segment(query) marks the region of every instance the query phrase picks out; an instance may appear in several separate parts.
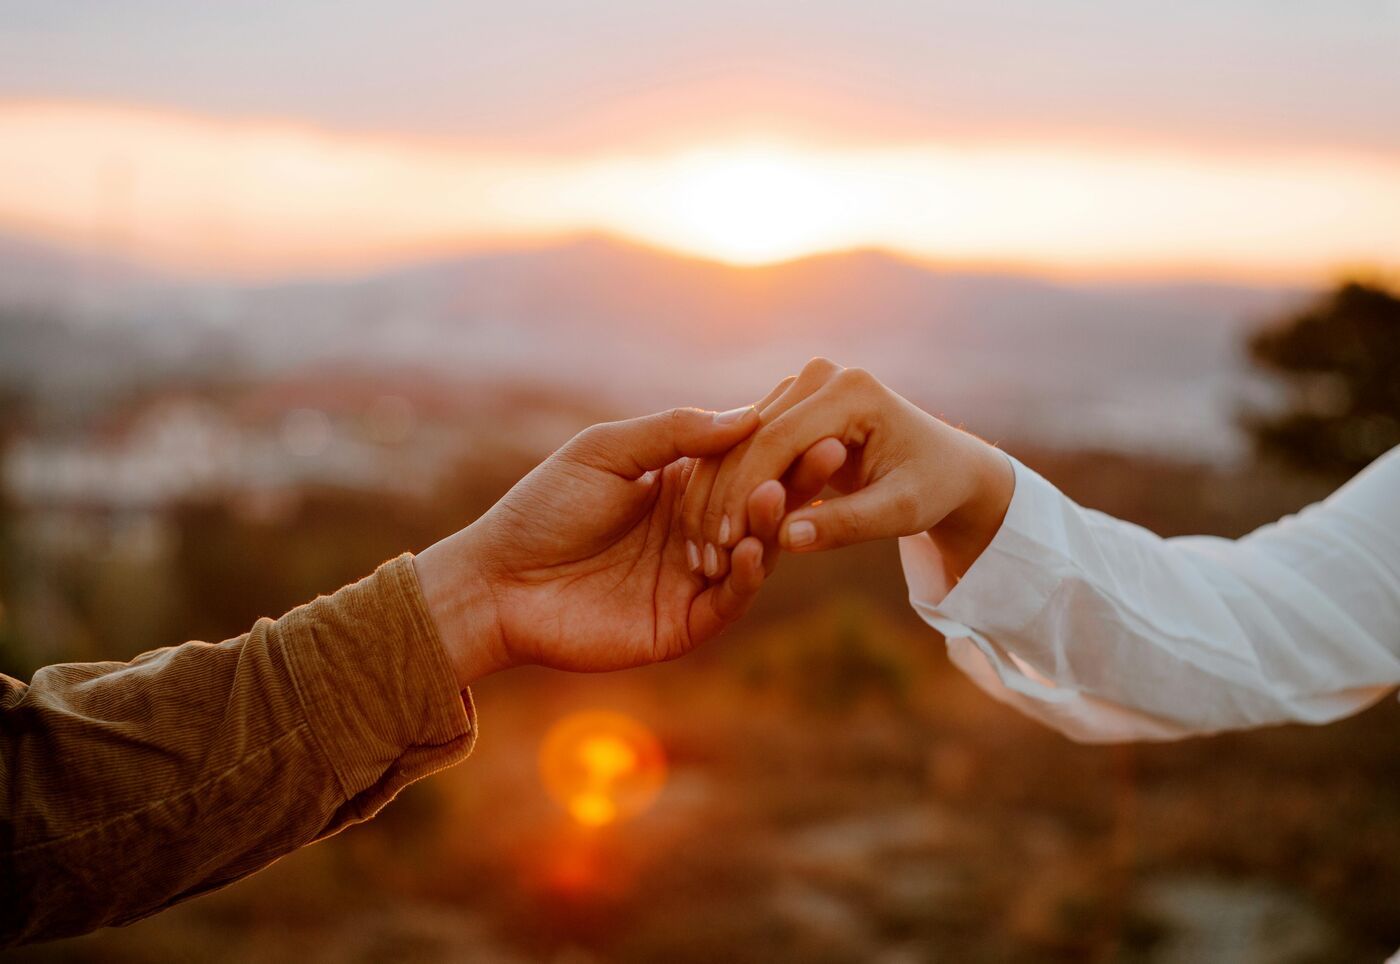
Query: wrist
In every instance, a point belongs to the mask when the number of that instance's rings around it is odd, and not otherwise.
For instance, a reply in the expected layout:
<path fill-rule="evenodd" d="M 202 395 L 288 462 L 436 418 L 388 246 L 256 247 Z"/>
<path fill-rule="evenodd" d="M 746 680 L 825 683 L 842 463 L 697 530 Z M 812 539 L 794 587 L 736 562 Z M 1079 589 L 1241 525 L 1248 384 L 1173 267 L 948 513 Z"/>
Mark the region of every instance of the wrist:
<path fill-rule="evenodd" d="M 461 690 L 481 678 L 512 666 L 500 629 L 496 605 L 486 567 L 471 546 L 467 530 L 462 530 L 414 556 L 413 561 L 425 605 Z"/>
<path fill-rule="evenodd" d="M 944 518 L 929 529 L 928 533 L 943 560 L 947 574 L 955 580 L 961 578 L 994 539 L 1004 520 L 1014 491 L 1015 475 L 1011 462 L 1003 452 L 973 436 L 959 432 L 963 451 L 956 461 L 965 467 L 964 496 Z"/>

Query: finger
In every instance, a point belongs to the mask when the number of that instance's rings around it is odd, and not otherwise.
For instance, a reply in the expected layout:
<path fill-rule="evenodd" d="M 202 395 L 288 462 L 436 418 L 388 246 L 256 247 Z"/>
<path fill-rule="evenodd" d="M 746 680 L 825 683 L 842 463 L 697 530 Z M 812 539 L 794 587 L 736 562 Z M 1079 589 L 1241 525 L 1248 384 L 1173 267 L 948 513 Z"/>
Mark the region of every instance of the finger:
<path fill-rule="evenodd" d="M 736 599 L 752 598 L 762 586 L 767 574 L 762 565 L 763 555 L 763 547 L 760 541 L 749 536 L 733 549 L 731 572 L 724 584 L 730 587 L 732 596 Z M 734 609 L 730 618 L 736 618 L 742 614 L 742 609 Z M 743 608 L 748 606 L 746 600 Z"/>
<path fill-rule="evenodd" d="M 746 507 L 749 533 L 764 543 L 776 543 L 780 524 L 787 510 L 788 495 L 783 483 L 777 480 L 767 480 L 753 490 L 748 499 Z"/>
<path fill-rule="evenodd" d="M 845 460 L 846 450 L 837 439 L 825 439 L 803 455 L 797 467 L 788 475 L 798 480 L 797 484 L 803 487 L 800 492 L 785 487 L 784 483 L 777 480 L 767 480 L 754 489 L 747 501 L 748 532 L 763 543 L 763 566 L 766 573 L 772 574 L 781 554 L 778 539 L 779 526 L 786 512 L 804 505 L 822 490 L 832 475 Z"/>
<path fill-rule="evenodd" d="M 688 628 L 691 645 L 698 644 L 716 635 L 747 611 L 763 582 L 765 575 L 762 564 L 763 548 L 759 540 L 750 538 L 742 541 L 733 551 L 733 567 L 727 579 L 705 590 L 693 600 L 689 615 Z"/>
<path fill-rule="evenodd" d="M 727 474 L 723 470 L 716 482 L 706 514 L 707 533 L 710 515 L 732 517 L 752 489 L 770 478 L 782 478 L 807 451 L 826 438 L 833 438 L 845 445 L 865 444 L 873 405 L 873 377 L 853 368 L 843 372 L 824 387 L 755 433 L 748 441 L 746 453 Z"/>
<path fill-rule="evenodd" d="M 784 378 L 762 399 L 756 403 L 755 408 L 761 415 L 766 408 L 778 400 L 797 379 L 796 375 L 789 375 Z"/>
<path fill-rule="evenodd" d="M 759 423 L 755 408 L 748 407 L 725 412 L 712 412 L 690 408 L 680 408 L 629 420 L 598 424 L 584 430 L 560 450 L 560 457 L 636 480 L 649 471 L 659 469 L 684 456 L 698 457 L 722 454 L 752 433 Z"/>
<path fill-rule="evenodd" d="M 750 494 L 747 505 L 748 527 L 751 536 L 760 540 L 763 547 L 762 565 L 766 573 L 771 574 L 775 567 L 781 552 L 778 540 L 779 527 L 787 508 L 788 496 L 782 483 L 776 480 L 768 480 L 760 485 Z"/>
<path fill-rule="evenodd" d="M 703 526 L 704 510 L 709 503 L 715 480 L 724 462 L 742 457 L 744 442 L 727 452 L 723 459 L 705 459 L 705 467 L 692 486 L 687 487 L 682 514 L 688 563 L 693 561 L 692 569 L 713 580 L 723 579 L 729 570 L 729 552 L 722 543 L 706 539 Z M 765 411 L 771 411 L 776 415 L 790 407 L 793 401 L 787 394 L 792 385 L 797 382 L 799 376 L 791 375 L 784 378 L 762 399 L 754 405 L 761 419 Z M 776 554 L 777 544 L 776 522 L 765 541 L 765 558 Z"/>
<path fill-rule="evenodd" d="M 841 547 L 867 541 L 911 534 L 918 529 L 916 504 L 912 495 L 898 496 L 899 482 L 892 476 L 850 494 L 823 501 L 790 513 L 781 524 L 780 541 L 783 548 L 793 552 L 808 552 Z"/>
<path fill-rule="evenodd" d="M 705 507 L 708 503 L 716 475 L 720 466 L 720 459 L 715 457 L 697 460 L 684 490 L 681 509 L 681 531 L 684 538 L 687 567 L 693 572 L 703 572 L 703 549 L 704 543 L 701 523 Z"/>
<path fill-rule="evenodd" d="M 761 407 L 761 420 L 766 425 L 782 417 L 793 408 L 820 390 L 845 369 L 830 360 L 821 357 L 810 360 L 788 386 L 776 398 Z M 747 488 L 740 499 L 730 501 L 738 504 L 721 503 L 712 497 L 706 508 L 702 524 L 703 538 L 721 548 L 736 544 L 746 533 L 741 504 L 749 492 Z M 730 491 L 727 481 L 742 461 L 742 456 L 724 459 L 713 485 L 713 492 L 722 494 Z M 770 477 L 780 479 L 781 472 Z"/>
<path fill-rule="evenodd" d="M 787 492 L 786 511 L 792 511 L 805 505 L 817 497 L 846 462 L 848 455 L 847 449 L 838 438 L 829 437 L 819 442 L 804 453 L 794 467 L 789 470 L 784 481 Z"/>
<path fill-rule="evenodd" d="M 706 578 L 712 581 L 723 580 L 730 571 L 730 551 L 722 548 L 711 542 L 705 542 L 701 549 L 702 561 L 702 571 Z"/>

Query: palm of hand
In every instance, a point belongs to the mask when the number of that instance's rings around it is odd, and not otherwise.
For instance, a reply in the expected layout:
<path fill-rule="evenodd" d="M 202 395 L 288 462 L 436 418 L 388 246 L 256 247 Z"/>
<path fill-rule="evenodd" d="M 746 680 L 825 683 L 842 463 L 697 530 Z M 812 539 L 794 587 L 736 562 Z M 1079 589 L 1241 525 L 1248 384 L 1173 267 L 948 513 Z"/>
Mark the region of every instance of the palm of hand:
<path fill-rule="evenodd" d="M 688 463 L 679 462 L 635 480 L 556 456 L 529 476 L 483 518 L 481 536 L 494 544 L 484 557 L 495 559 L 491 581 L 502 640 L 513 660 L 577 671 L 603 671 L 626 668 L 682 655 L 696 643 L 689 630 L 690 607 L 706 584 L 686 569 L 682 542 L 675 524 Z"/>

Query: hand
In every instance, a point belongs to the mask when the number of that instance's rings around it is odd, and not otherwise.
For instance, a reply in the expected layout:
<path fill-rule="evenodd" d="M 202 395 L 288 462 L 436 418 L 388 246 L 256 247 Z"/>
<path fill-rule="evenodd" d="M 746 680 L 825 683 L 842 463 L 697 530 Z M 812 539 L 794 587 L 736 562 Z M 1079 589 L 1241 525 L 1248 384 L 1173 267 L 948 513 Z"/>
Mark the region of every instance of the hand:
<path fill-rule="evenodd" d="M 819 495 L 847 460 L 847 450 L 838 439 L 827 438 L 808 449 L 780 478 L 762 482 L 751 495 L 764 505 L 772 507 L 775 517 L 762 517 L 766 527 L 756 533 L 765 545 L 765 562 L 771 569 L 777 550 L 777 527 L 787 513 L 806 505 Z M 698 459 L 688 479 L 682 507 L 682 523 L 686 538 L 687 560 L 691 570 L 714 580 L 723 580 L 729 572 L 730 554 L 721 542 L 705 539 L 702 521 L 722 465 L 736 465 L 747 450 L 751 438 L 743 441 L 723 455 Z M 762 417 L 775 417 L 784 407 L 779 400 L 797 376 L 788 376 L 754 407 Z M 720 535 L 728 535 L 721 520 Z"/>
<path fill-rule="evenodd" d="M 688 499 L 686 524 L 690 537 L 721 550 L 745 540 L 748 520 L 741 511 L 747 496 L 768 480 L 783 478 L 824 446 L 840 443 L 849 455 L 830 481 L 841 496 L 787 513 L 779 537 L 783 548 L 799 552 L 827 549 L 869 540 L 929 532 L 954 577 L 960 577 L 993 538 L 1004 517 L 1015 484 L 1009 460 L 992 447 L 922 411 L 863 370 L 843 368 L 825 359 L 815 359 L 796 377 L 785 379 L 758 407 L 763 427 L 727 454 L 713 474 L 702 512 L 695 513 Z"/>
<path fill-rule="evenodd" d="M 689 570 L 679 524 L 681 498 L 695 457 L 722 454 L 751 433 L 760 424 L 752 407 L 722 414 L 686 409 L 590 427 L 531 472 L 474 524 L 416 556 L 415 563 L 424 594 L 462 686 L 498 669 L 530 663 L 577 671 L 608 671 L 674 658 L 718 633 L 747 609 L 776 558 L 754 534 L 735 540 L 729 577 L 713 585 Z M 745 502 L 745 528 L 774 540 L 785 492 L 770 487 Z"/>

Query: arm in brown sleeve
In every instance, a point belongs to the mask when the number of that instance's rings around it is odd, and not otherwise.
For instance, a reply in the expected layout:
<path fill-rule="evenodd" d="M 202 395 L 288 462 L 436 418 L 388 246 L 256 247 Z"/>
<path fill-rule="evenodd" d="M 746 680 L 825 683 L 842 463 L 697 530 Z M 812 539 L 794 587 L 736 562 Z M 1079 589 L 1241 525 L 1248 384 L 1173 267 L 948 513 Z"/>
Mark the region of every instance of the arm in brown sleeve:
<path fill-rule="evenodd" d="M 131 662 L 46 666 L 28 684 L 0 675 L 0 945 L 73 935 L 106 925 L 127 923 L 247 875 L 298 848 L 375 814 L 406 785 L 467 756 L 475 736 L 475 721 L 468 694 L 460 693 L 441 643 L 423 604 L 410 555 L 385 563 L 374 575 L 217 645 L 195 642 L 144 654 Z"/>

